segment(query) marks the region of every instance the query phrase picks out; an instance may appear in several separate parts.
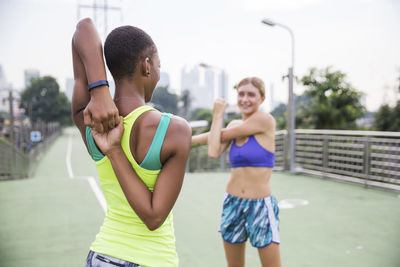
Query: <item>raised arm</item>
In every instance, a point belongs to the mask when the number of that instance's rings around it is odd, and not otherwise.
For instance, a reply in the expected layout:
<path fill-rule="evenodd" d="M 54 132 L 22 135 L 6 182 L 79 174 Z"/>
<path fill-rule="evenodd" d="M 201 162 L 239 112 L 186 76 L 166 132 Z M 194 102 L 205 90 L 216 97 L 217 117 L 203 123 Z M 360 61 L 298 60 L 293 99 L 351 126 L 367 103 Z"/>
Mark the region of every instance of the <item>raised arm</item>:
<path fill-rule="evenodd" d="M 225 142 L 221 142 L 221 133 L 224 116 L 225 111 L 227 104 L 224 99 L 220 98 L 214 102 L 213 111 L 213 118 L 210 130 L 208 137 L 208 156 L 211 158 L 216 158 L 220 156 L 226 149 L 229 143 Z"/>
<path fill-rule="evenodd" d="M 190 150 L 191 134 L 191 129 L 185 120 L 173 116 L 170 123 L 163 146 L 163 150 L 166 149 L 169 156 L 163 166 L 157 179 L 153 192 L 151 192 L 137 175 L 125 155 L 118 141 L 118 133 L 115 138 L 112 135 L 119 130 L 122 137 L 123 128 L 121 123 L 116 129 L 111 130 L 108 136 L 104 134 L 100 135 L 94 131 L 94 136 L 96 143 L 103 152 L 107 155 L 110 160 L 115 173 L 125 195 L 129 203 L 132 208 L 150 230 L 154 230 L 161 226 L 167 217 L 174 205 L 181 189 L 185 172 L 188 155 Z M 112 138 L 117 141 L 110 143 L 107 140 Z"/>
<path fill-rule="evenodd" d="M 102 46 L 101 41 L 91 19 L 83 19 L 77 25 L 72 41 L 72 53 L 75 82 L 72 103 L 72 116 L 75 123 L 82 133 L 84 133 L 85 124 L 96 128 L 98 132 L 103 132 L 113 128 L 118 124 L 119 120 L 118 111 L 111 97 L 108 87 L 104 85 L 93 89 L 89 93 L 88 88 L 88 84 L 101 80 L 106 80 L 106 72 L 103 57 Z"/>
<path fill-rule="evenodd" d="M 223 117 L 222 108 L 224 109 L 223 104 L 219 103 L 222 100 L 217 100 L 215 103 L 213 120 L 208 140 L 208 155 L 212 158 L 216 158 L 220 156 L 227 148 L 232 140 L 236 138 L 245 137 L 252 135 L 264 133 L 268 135 L 274 136 L 275 128 L 275 120 L 271 115 L 264 112 L 259 111 L 255 113 L 245 120 L 243 121 L 239 120 L 235 120 L 230 123 L 226 128 L 222 129 L 222 121 Z"/>

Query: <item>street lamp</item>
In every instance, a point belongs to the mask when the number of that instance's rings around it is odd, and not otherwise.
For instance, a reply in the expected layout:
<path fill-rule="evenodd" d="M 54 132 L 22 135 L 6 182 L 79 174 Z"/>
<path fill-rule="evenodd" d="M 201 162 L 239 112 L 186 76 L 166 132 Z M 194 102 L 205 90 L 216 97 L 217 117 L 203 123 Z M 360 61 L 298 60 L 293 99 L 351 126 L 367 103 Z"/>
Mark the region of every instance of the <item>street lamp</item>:
<path fill-rule="evenodd" d="M 207 64 L 203 62 L 198 64 L 199 66 L 208 69 L 206 68 L 211 68 L 219 70 L 221 74 L 221 89 L 219 93 L 220 94 L 219 96 L 223 98 L 226 102 L 227 101 L 227 97 L 226 93 L 227 93 L 225 89 L 226 85 L 226 75 L 224 69 L 223 69 L 219 67 Z M 223 172 L 226 170 L 226 166 L 225 162 L 226 154 L 224 151 L 220 158 L 220 164 L 222 173 Z M 225 120 L 226 116 L 224 113 L 224 117 L 222 123 L 222 127 L 225 127 Z"/>
<path fill-rule="evenodd" d="M 291 65 L 288 71 L 289 85 L 289 89 L 287 109 L 288 116 L 287 125 L 288 133 L 287 138 L 288 148 L 285 155 L 286 163 L 289 158 L 289 171 L 293 173 L 295 172 L 295 116 L 294 112 L 295 110 L 293 88 L 294 66 L 294 36 L 293 32 L 290 28 L 285 25 L 278 23 L 266 18 L 261 21 L 262 23 L 272 27 L 277 26 L 283 28 L 289 32 L 291 37 L 292 55 L 291 61 Z"/>

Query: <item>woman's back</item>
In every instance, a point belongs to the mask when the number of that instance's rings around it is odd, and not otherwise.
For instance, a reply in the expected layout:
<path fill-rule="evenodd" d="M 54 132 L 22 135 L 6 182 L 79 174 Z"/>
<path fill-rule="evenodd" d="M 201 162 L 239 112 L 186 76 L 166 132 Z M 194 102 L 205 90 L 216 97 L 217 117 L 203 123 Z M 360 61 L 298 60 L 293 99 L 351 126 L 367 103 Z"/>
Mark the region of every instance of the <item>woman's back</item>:
<path fill-rule="evenodd" d="M 110 161 L 107 157 L 104 157 L 95 163 L 98 170 L 101 185 L 107 204 L 107 213 L 103 224 L 98 235 L 91 246 L 91 250 L 103 254 L 108 255 L 145 266 L 177 266 L 178 260 L 175 247 L 175 240 L 171 213 L 160 227 L 153 231 L 150 231 L 139 217 L 132 209 L 127 200 L 123 192 L 112 168 Z M 138 162 L 131 153 L 131 149 L 130 140 L 132 127 L 138 119 L 146 113 L 151 112 L 152 108 L 148 106 L 141 106 L 133 111 L 124 118 L 124 126 L 125 130 L 121 141 L 121 145 L 127 157 L 133 168 L 141 179 L 152 192 L 161 169 L 154 170 L 146 168 L 143 166 L 147 161 Z M 157 130 L 157 136 L 165 137 L 165 128 L 163 133 Z M 148 129 L 149 132 L 153 132 L 152 139 L 155 133 L 152 129 Z M 145 153 L 152 152 L 148 148 Z M 159 157 L 160 151 L 155 152 Z"/>

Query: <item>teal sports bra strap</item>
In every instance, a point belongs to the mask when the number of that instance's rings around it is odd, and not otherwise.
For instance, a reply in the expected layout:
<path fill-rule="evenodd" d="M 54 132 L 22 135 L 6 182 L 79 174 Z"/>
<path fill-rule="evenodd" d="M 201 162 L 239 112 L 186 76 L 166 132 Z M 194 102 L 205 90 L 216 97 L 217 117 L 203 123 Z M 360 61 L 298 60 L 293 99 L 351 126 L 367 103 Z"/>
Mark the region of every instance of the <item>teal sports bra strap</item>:
<path fill-rule="evenodd" d="M 98 161 L 102 159 L 104 156 L 100 150 L 97 146 L 94 140 L 92 132 L 90 127 L 86 126 L 86 140 L 90 156 L 91 156 L 94 161 Z"/>
<path fill-rule="evenodd" d="M 157 129 L 150 147 L 144 159 L 140 165 L 142 167 L 149 170 L 157 170 L 161 169 L 162 165 L 160 161 L 160 153 L 161 149 L 170 121 L 170 120 L 173 115 L 168 113 L 163 113 L 159 124 Z"/>

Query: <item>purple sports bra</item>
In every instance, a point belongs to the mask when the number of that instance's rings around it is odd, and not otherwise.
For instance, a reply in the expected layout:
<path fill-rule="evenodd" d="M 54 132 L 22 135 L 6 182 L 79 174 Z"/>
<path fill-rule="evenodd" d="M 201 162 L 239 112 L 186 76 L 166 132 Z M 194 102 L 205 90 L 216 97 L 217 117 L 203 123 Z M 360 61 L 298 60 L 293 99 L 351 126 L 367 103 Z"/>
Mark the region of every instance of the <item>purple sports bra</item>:
<path fill-rule="evenodd" d="M 275 153 L 272 153 L 261 146 L 257 141 L 253 135 L 249 137 L 247 142 L 241 146 L 237 146 L 235 140 L 233 140 L 229 154 L 230 163 L 232 168 L 241 167 L 267 167 L 271 168 L 274 167 Z"/>

